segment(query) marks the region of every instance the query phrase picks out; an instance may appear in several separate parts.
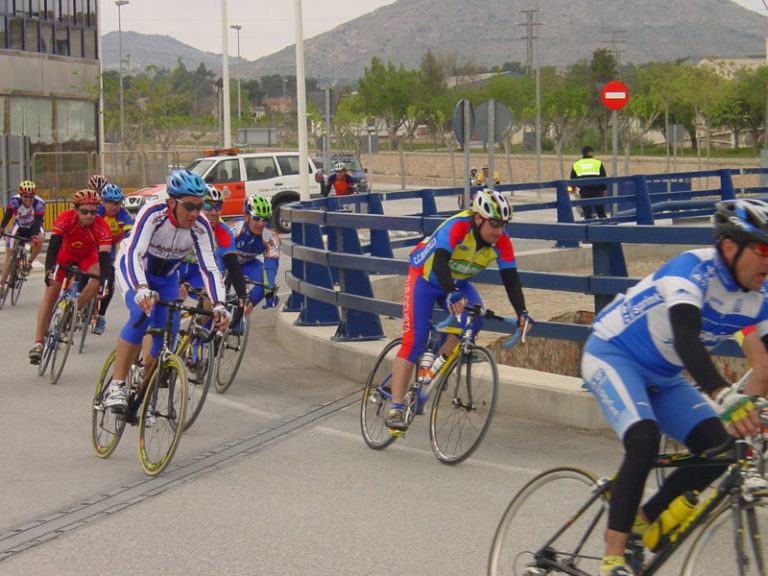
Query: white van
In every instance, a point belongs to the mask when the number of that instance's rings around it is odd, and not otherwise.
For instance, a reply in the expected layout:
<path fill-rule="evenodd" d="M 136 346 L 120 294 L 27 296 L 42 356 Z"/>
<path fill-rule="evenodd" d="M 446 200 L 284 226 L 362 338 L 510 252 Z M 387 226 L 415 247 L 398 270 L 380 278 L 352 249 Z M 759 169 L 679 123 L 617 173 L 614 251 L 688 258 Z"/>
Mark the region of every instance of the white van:
<path fill-rule="evenodd" d="M 290 231 L 290 221 L 278 218 L 280 205 L 300 200 L 299 152 L 264 152 L 240 153 L 238 149 L 232 149 L 228 151 L 215 151 L 193 161 L 187 169 L 201 176 L 206 183 L 210 183 L 222 190 L 225 200 L 222 215 L 226 217 L 242 216 L 245 196 L 260 195 L 270 200 L 273 207 L 273 223 L 278 230 L 285 233 Z M 158 199 L 167 197 L 166 184 L 159 184 L 138 191 L 125 197 L 125 206 L 130 212 L 137 212 L 145 203 Z M 312 197 L 321 193 L 322 177 L 311 158 L 308 158 L 308 184 Z"/>

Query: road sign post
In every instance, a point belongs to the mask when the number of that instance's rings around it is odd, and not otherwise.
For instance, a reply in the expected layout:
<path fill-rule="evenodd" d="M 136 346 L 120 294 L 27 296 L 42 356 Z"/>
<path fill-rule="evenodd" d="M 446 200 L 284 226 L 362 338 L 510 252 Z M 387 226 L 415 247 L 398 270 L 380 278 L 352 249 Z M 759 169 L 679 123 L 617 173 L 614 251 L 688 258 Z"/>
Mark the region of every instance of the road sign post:
<path fill-rule="evenodd" d="M 612 136 L 613 166 L 613 177 L 617 176 L 618 168 L 618 164 L 617 160 L 618 156 L 618 128 L 617 111 L 623 108 L 627 103 L 629 99 L 629 91 L 626 85 L 618 81 L 611 81 L 605 84 L 601 92 L 601 99 L 604 105 L 612 111 Z M 614 184 L 614 189 L 611 195 L 617 195 L 616 184 Z"/>

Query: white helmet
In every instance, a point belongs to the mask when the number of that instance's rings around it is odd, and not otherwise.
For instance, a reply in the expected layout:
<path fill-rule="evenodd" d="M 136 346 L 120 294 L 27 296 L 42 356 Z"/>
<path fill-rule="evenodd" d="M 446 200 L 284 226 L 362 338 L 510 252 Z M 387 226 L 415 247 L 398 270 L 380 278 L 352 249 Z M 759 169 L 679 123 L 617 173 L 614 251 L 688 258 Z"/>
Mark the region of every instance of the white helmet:
<path fill-rule="evenodd" d="M 480 214 L 483 218 L 499 220 L 507 222 L 512 218 L 512 209 L 507 200 L 503 197 L 501 193 L 492 189 L 485 189 L 476 193 L 473 204 L 473 212 Z"/>
<path fill-rule="evenodd" d="M 346 166 L 343 162 L 339 161 L 337 161 L 334 165 L 334 171 L 344 171 L 346 170 Z"/>

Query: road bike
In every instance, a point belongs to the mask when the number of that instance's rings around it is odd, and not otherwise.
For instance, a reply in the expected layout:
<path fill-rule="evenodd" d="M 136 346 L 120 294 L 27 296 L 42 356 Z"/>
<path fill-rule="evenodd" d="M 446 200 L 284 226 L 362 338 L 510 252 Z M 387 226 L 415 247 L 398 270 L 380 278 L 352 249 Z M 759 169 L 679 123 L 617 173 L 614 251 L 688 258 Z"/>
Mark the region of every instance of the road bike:
<path fill-rule="evenodd" d="M 26 237 L 9 234 L 4 234 L 5 237 L 13 239 L 13 243 L 11 249 L 11 255 L 9 261 L 9 273 L 6 281 L 6 285 L 0 291 L 0 309 L 4 307 L 8 296 L 10 292 L 12 306 L 15 306 L 18 301 L 25 282 L 28 277 L 27 269 L 30 265 L 28 261 L 27 248 L 26 244 L 33 240 Z"/>
<path fill-rule="evenodd" d="M 111 351 L 102 369 L 93 398 L 91 416 L 92 442 L 96 455 L 101 458 L 107 458 L 113 453 L 123 434 L 126 424 L 139 425 L 139 459 L 144 472 L 151 476 L 157 475 L 168 466 L 176 450 L 183 431 L 188 400 L 186 375 L 184 361 L 174 353 L 173 346 L 175 338 L 175 316 L 177 312 L 185 311 L 191 314 L 212 315 L 210 311 L 197 307 L 185 306 L 180 299 L 173 302 L 157 301 L 156 305 L 168 307 L 164 329 L 149 329 L 146 333 L 151 335 L 162 334 L 162 346 L 157 358 L 146 367 L 140 357 L 131 365 L 126 382 L 128 393 L 128 411 L 120 411 L 106 407 L 104 403 L 111 380 L 116 350 Z"/>
<path fill-rule="evenodd" d="M 475 343 L 474 319 L 478 318 L 491 319 L 517 324 L 517 319 L 500 317 L 478 305 L 465 306 L 466 318 L 463 326 L 449 326 L 453 321 L 452 315 L 436 327 L 431 325 L 429 343 L 425 350 L 437 354 L 443 334 L 453 334 L 459 337 L 459 341 L 444 363 L 428 383 L 420 381 L 415 370 L 405 397 L 406 421 L 410 424 L 416 415 L 422 414 L 429 396 L 434 391 L 429 427 L 430 443 L 434 454 L 439 461 L 446 464 L 458 464 L 470 456 L 478 447 L 490 426 L 498 396 L 498 368 L 491 352 L 486 348 Z M 380 354 L 366 382 L 361 403 L 360 421 L 363 438 L 369 447 L 380 450 L 392 444 L 398 438 L 386 425 L 385 420 L 390 410 L 392 367 L 395 356 L 402 342 L 402 338 L 396 338 L 388 343 Z M 521 332 L 517 332 L 503 347 L 510 347 L 516 342 Z"/>
<path fill-rule="evenodd" d="M 85 343 L 88 333 L 93 332 L 95 326 L 99 315 L 100 300 L 97 298 L 93 298 L 82 308 L 80 316 L 81 321 L 80 332 L 80 336 L 78 349 L 78 353 L 82 353 L 84 350 Z"/>
<path fill-rule="evenodd" d="M 38 367 L 39 376 L 44 376 L 50 364 L 49 382 L 56 385 L 62 373 L 77 331 L 83 325 L 83 312 L 78 310 L 78 299 L 80 295 L 80 280 L 90 278 L 99 280 L 99 276 L 91 274 L 81 270 L 75 265 L 57 267 L 68 272 L 62 284 L 59 298 L 55 306 L 44 337 L 41 361 Z"/>
<path fill-rule="evenodd" d="M 602 562 L 605 530 L 613 478 L 598 479 L 594 474 L 581 468 L 565 466 L 545 471 L 526 484 L 514 497 L 504 513 L 495 533 L 489 559 L 488 572 L 489 576 L 542 576 L 552 574 L 576 576 L 597 576 Z M 750 481 L 748 453 L 750 446 L 746 440 L 731 440 L 729 444 L 701 456 L 686 452 L 659 455 L 653 467 L 725 466 L 728 470 L 701 497 L 689 516 L 663 539 L 661 546 L 653 552 L 645 548 L 641 538 L 631 537 L 626 550 L 626 559 L 636 575 L 649 576 L 657 573 L 674 552 L 691 537 L 691 542 L 680 573 L 684 576 L 703 576 L 729 574 L 744 576 L 767 576 L 766 554 L 761 536 L 768 528 L 768 492 L 764 484 L 756 486 Z"/>

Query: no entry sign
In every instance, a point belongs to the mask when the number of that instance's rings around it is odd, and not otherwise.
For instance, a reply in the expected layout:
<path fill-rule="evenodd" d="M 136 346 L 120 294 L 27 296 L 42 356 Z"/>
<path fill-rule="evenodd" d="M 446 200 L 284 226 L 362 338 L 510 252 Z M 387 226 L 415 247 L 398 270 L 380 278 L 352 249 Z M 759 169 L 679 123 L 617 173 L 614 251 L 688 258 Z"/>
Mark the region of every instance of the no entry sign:
<path fill-rule="evenodd" d="M 610 81 L 602 88 L 601 97 L 602 101 L 607 108 L 611 110 L 619 110 L 625 106 L 629 99 L 629 91 L 624 83 L 617 81 Z"/>

